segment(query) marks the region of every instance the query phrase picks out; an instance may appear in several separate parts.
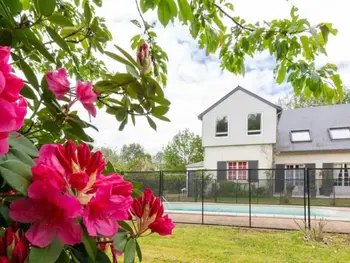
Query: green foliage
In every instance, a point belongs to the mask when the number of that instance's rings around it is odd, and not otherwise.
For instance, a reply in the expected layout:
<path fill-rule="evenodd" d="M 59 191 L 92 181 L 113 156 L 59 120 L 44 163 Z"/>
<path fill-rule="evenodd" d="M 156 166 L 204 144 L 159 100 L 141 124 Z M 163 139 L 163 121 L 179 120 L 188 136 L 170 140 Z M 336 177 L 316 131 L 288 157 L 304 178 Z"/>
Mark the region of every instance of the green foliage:
<path fill-rule="evenodd" d="M 220 197 L 230 197 L 234 198 L 249 197 L 249 187 L 248 183 L 242 183 L 231 181 L 221 181 L 217 183 L 219 184 L 219 186 L 217 192 L 217 196 Z M 270 197 L 272 192 L 270 191 L 265 187 L 259 187 L 252 183 L 251 188 L 251 196 L 254 197 L 258 196 L 259 198 L 262 197 Z"/>
<path fill-rule="evenodd" d="M 277 103 L 280 106 L 284 109 L 309 108 L 308 107 L 322 106 L 329 105 L 329 103 L 326 98 L 322 97 L 316 98 L 312 96 L 308 97 L 304 94 L 303 93 L 298 96 L 297 97 L 294 93 L 290 93 L 281 97 L 280 97 Z M 344 89 L 344 93 L 343 100 L 339 102 L 335 103 L 331 103 L 334 104 L 343 104 L 350 103 L 350 90 L 348 89 Z"/>
<path fill-rule="evenodd" d="M 200 136 L 194 134 L 187 129 L 179 132 L 174 136 L 172 140 L 164 149 L 164 169 L 170 169 L 185 170 L 187 164 L 198 162 L 203 160 L 204 150 L 202 146 L 202 142 Z"/>
<path fill-rule="evenodd" d="M 44 248 L 40 248 L 32 247 L 30 250 L 29 258 L 29 262 L 45 263 L 50 262 L 55 262 L 59 258 L 62 251 L 64 247 L 63 243 L 57 239 L 55 239 L 49 246 Z"/>

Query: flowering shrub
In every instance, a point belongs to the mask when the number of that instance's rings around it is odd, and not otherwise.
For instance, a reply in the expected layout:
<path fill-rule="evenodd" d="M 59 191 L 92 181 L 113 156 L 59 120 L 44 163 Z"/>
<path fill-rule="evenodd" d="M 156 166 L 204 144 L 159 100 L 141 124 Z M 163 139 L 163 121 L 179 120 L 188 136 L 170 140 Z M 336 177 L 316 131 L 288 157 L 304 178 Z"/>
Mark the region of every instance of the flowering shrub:
<path fill-rule="evenodd" d="M 140 258 L 141 252 L 137 239 L 147 234 L 171 235 L 174 225 L 168 217 L 163 215 L 164 210 L 160 200 L 148 188 L 141 196 L 133 198 L 133 185 L 118 174 L 110 171 L 106 173 L 106 163 L 100 151 L 92 152 L 87 144 L 83 143 L 77 145 L 69 139 L 65 144 L 46 144 L 41 147 L 39 152 L 25 137 L 19 134 L 10 135 L 10 132 L 20 129 L 27 111 L 27 101 L 18 94 L 24 84 L 22 80 L 11 73 L 11 67 L 8 63 L 10 51 L 9 47 L 0 47 L 0 104 L 5 116 L 0 120 L 1 150 L 0 155 L 10 158 L 8 138 L 10 136 L 11 151 L 18 153 L 13 160 L 6 160 L 0 164 L 0 172 L 8 185 L 15 188 L 7 192 L 7 196 L 16 196 L 15 200 L 8 202 L 10 220 L 17 225 L 5 228 L 4 237 L 0 237 L 0 263 L 11 262 L 19 263 L 34 262 L 49 251 L 48 262 L 54 262 L 60 258 L 75 259 L 85 263 L 84 252 L 91 261 L 108 259 L 105 253 L 109 249 L 113 262 L 117 262 L 117 257 L 124 253 L 127 258 L 124 262 L 133 262 L 136 251 Z M 96 116 L 95 104 L 98 96 L 91 83 L 78 81 L 74 90 L 70 87 L 67 72 L 63 67 L 56 72 L 52 71 L 45 75 L 48 88 L 59 101 L 69 94 L 68 104 L 63 109 L 68 112 L 73 104 L 79 100 L 92 117 Z M 143 54 L 142 61 L 147 60 L 147 53 Z M 15 180 L 19 175 L 23 180 Z"/>

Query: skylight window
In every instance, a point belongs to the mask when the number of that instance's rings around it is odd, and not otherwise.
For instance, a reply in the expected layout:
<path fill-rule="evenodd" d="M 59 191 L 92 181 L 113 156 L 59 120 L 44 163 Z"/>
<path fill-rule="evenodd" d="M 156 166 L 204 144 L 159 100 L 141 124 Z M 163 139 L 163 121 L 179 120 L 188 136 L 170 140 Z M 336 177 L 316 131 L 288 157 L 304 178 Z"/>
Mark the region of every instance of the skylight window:
<path fill-rule="evenodd" d="M 309 130 L 299 130 L 297 131 L 291 131 L 291 141 L 294 142 L 307 142 L 311 141 L 311 137 L 310 132 Z"/>
<path fill-rule="evenodd" d="M 350 139 L 350 128 L 348 127 L 341 127 L 339 128 L 330 128 L 329 130 L 330 136 L 332 140 L 349 139 Z"/>

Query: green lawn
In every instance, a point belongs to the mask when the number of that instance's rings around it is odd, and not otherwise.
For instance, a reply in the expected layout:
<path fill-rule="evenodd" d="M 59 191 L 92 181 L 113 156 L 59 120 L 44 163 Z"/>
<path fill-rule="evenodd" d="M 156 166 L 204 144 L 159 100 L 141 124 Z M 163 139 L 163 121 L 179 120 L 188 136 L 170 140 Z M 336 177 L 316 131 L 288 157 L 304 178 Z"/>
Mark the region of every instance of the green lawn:
<path fill-rule="evenodd" d="M 340 235 L 330 235 L 333 241 L 328 245 L 313 243 L 307 243 L 302 240 L 302 233 L 293 231 L 276 231 L 254 230 L 210 226 L 188 225 L 183 225 L 177 224 L 172 237 L 161 237 L 156 234 L 140 239 L 141 246 L 143 253 L 143 262 L 150 263 L 172 262 L 175 263 L 205 263 L 258 262 L 298 262 L 350 262 L 350 236 Z"/>

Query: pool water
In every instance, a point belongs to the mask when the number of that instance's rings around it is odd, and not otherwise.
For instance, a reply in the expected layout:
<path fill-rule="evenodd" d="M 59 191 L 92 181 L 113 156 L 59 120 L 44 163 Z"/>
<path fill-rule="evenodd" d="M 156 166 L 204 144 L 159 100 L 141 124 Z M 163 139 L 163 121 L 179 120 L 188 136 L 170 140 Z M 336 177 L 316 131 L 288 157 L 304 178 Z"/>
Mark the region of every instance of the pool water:
<path fill-rule="evenodd" d="M 251 204 L 251 211 L 252 215 L 259 215 L 282 216 L 286 216 L 299 217 L 304 216 L 304 207 L 276 205 L 263 205 Z M 249 205 L 233 204 L 210 204 L 204 203 L 204 213 L 216 213 L 220 214 L 222 213 L 236 215 L 244 215 L 249 214 Z M 341 209 L 334 208 L 328 207 L 311 207 L 310 213 L 311 217 L 319 217 L 339 219 L 341 218 L 350 220 L 350 209 L 341 208 Z M 164 203 L 165 211 L 172 212 L 202 212 L 202 203 Z"/>

